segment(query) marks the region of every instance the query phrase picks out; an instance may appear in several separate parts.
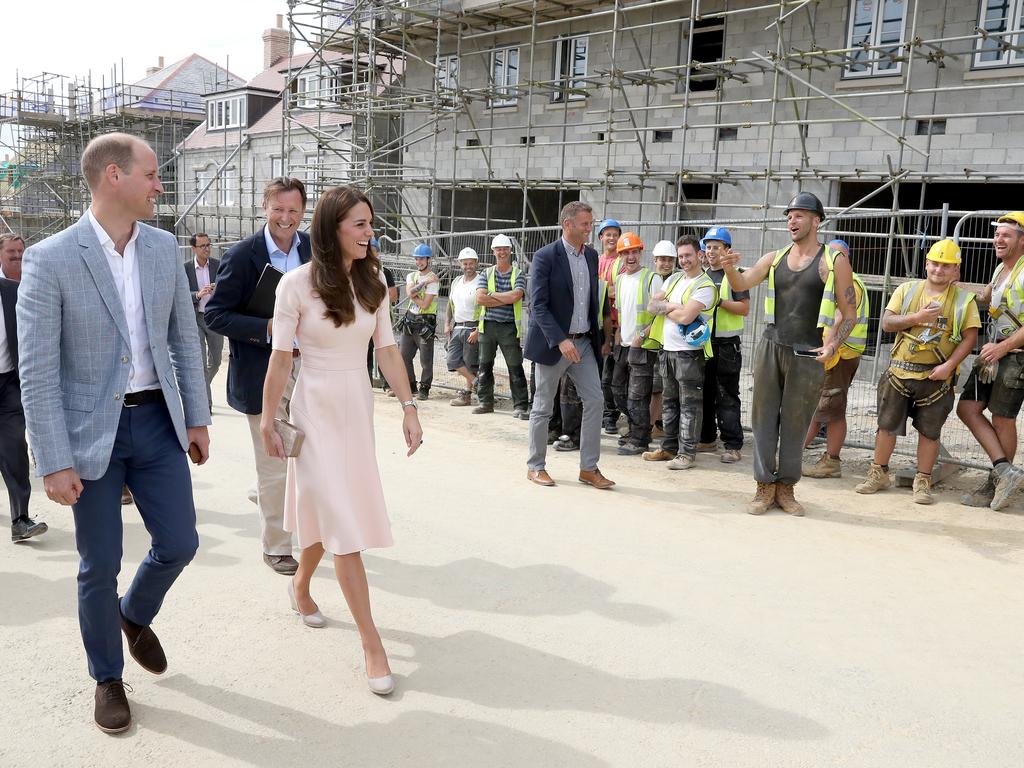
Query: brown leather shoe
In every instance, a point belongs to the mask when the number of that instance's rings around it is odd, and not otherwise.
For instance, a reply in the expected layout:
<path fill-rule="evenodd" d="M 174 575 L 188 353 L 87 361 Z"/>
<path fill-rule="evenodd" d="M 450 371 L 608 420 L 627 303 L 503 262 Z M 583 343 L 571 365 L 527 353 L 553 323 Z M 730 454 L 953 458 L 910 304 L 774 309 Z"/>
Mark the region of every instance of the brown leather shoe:
<path fill-rule="evenodd" d="M 153 674 L 159 675 L 167 670 L 167 660 L 158 638 L 149 626 L 142 626 L 132 623 L 120 614 L 121 627 L 128 642 L 128 649 L 130 654 L 140 666 Z"/>
<path fill-rule="evenodd" d="M 536 484 L 543 486 L 555 486 L 555 483 L 548 473 L 543 469 L 539 470 L 529 470 L 527 474 L 527 479 Z"/>
<path fill-rule="evenodd" d="M 95 694 L 94 720 L 98 728 L 108 734 L 114 734 L 126 731 L 131 726 L 131 714 L 125 691 L 125 686 L 121 680 L 113 680 L 97 684 Z"/>
<path fill-rule="evenodd" d="M 264 553 L 263 558 L 265 563 L 277 573 L 284 575 L 293 575 L 297 572 L 298 565 L 297 561 L 290 555 L 272 555 Z"/>
<path fill-rule="evenodd" d="M 124 506 L 132 505 L 134 502 L 133 496 L 127 486 L 123 486 L 122 493 L 121 501 L 121 505 Z"/>
<path fill-rule="evenodd" d="M 612 488 L 616 483 L 604 477 L 599 469 L 596 468 L 592 471 L 585 471 L 581 470 L 579 474 L 579 482 L 590 485 L 598 489 L 604 490 Z"/>

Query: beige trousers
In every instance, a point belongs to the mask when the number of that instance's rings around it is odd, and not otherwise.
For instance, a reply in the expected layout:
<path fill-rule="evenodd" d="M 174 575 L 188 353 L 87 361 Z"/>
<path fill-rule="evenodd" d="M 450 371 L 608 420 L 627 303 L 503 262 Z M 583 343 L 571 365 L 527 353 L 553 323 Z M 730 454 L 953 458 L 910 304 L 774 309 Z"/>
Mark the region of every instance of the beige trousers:
<path fill-rule="evenodd" d="M 254 452 L 257 481 L 255 502 L 259 509 L 261 521 L 261 536 L 263 552 L 270 555 L 292 555 L 292 538 L 290 533 L 283 529 L 287 462 L 266 454 L 260 430 L 261 415 L 246 414 Z M 276 418 L 289 419 L 291 398 L 300 366 L 300 358 L 295 358 L 290 376 L 276 414 Z"/>

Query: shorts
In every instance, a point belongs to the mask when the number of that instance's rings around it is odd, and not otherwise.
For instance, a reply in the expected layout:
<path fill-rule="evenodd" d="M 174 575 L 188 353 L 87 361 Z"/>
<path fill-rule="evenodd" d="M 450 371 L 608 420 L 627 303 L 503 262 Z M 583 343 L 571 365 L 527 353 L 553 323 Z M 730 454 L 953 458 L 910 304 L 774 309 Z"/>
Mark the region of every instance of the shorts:
<path fill-rule="evenodd" d="M 895 388 L 890 379 L 890 369 L 882 374 L 878 387 L 877 400 L 878 428 L 897 435 L 906 435 L 906 421 L 908 417 L 912 418 L 914 427 L 922 436 L 932 440 L 938 440 L 945 422 L 953 408 L 955 399 L 951 383 L 929 380 L 899 379 L 899 385 L 911 393 L 910 398 Z M 935 401 L 925 405 L 917 405 L 916 401 L 923 400 L 933 396 L 944 386 L 948 386 L 945 393 Z"/>
<path fill-rule="evenodd" d="M 474 375 L 478 368 L 478 343 L 469 343 L 468 339 L 471 333 L 476 329 L 476 324 L 454 327 L 447 345 L 447 368 L 452 373 L 465 365 Z"/>
<path fill-rule="evenodd" d="M 840 358 L 834 367 L 826 371 L 821 394 L 817 408 L 812 419 L 812 424 L 829 423 L 842 420 L 846 414 L 848 392 L 859 366 L 860 356 L 852 358 Z"/>
<path fill-rule="evenodd" d="M 981 401 L 993 416 L 1015 419 L 1019 413 L 1024 402 L 1024 353 L 1012 352 L 999 361 L 995 381 L 987 384 L 979 382 L 977 376 L 977 369 L 972 369 L 961 394 L 961 401 Z"/>

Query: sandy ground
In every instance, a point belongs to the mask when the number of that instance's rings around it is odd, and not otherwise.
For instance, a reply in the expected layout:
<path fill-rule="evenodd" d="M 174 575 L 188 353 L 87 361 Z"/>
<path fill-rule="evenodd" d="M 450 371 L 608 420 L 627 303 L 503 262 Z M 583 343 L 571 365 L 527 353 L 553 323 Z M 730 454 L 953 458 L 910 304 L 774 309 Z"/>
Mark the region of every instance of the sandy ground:
<path fill-rule="evenodd" d="M 576 454 L 551 454 L 548 467 L 560 486 L 542 489 L 525 482 L 526 423 L 450 408 L 440 391 L 422 410 L 427 443 L 411 461 L 403 457 L 396 401 L 377 395 L 378 449 L 398 545 L 365 555 L 376 614 L 399 686 L 390 699 L 375 698 L 366 688 L 358 640 L 328 564 L 316 576 L 313 591 L 330 622 L 327 630 L 309 630 L 288 610 L 284 580 L 260 560 L 257 511 L 245 498 L 253 477 L 248 436 L 242 417 L 218 405 L 211 463 L 194 471 L 202 551 L 173 588 L 155 625 L 171 662 L 166 675 L 152 677 L 128 659 L 125 673 L 136 725 L 121 737 L 105 736 L 91 724 L 92 693 L 77 627 L 75 591 L 77 560 L 69 511 L 48 503 L 38 484 L 32 508 L 51 527 L 46 537 L 6 549 L 0 565 L 2 684 L 7 715 L 0 751 L 0 766 L 169 765 L 278 766 L 295 764 L 409 766 L 958 766 L 1024 765 L 1024 669 L 1021 662 L 1024 499 L 1008 515 L 960 507 L 955 489 L 944 489 L 935 507 L 914 506 L 905 488 L 866 498 L 851 491 L 865 469 L 864 455 L 852 456 L 843 480 L 802 482 L 797 490 L 810 515 L 800 520 L 776 512 L 756 519 L 742 512 L 752 490 L 749 457 L 732 468 L 703 455 L 696 470 L 680 473 L 616 455 L 611 437 L 601 467 L 619 486 L 605 493 L 575 483 Z M 126 510 L 124 585 L 146 549 L 147 536 L 134 508 Z M 953 481 L 964 487 L 977 482 L 977 473 Z"/>

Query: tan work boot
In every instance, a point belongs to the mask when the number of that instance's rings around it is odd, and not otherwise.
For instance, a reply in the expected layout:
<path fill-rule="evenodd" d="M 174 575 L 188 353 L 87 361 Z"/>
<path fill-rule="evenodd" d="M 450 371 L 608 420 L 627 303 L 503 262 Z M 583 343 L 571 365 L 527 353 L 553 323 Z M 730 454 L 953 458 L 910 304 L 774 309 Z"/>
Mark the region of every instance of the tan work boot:
<path fill-rule="evenodd" d="M 805 516 L 805 510 L 801 504 L 795 499 L 794 492 L 794 486 L 778 482 L 776 485 L 775 500 L 777 505 L 781 507 L 785 513 L 795 516 Z"/>
<path fill-rule="evenodd" d="M 704 443 L 699 441 L 696 447 L 696 451 L 702 453 L 713 453 L 717 451 L 717 441 Z"/>
<path fill-rule="evenodd" d="M 684 470 L 692 468 L 696 462 L 694 457 L 692 457 L 680 454 L 678 455 L 667 463 L 667 468 L 671 470 Z"/>
<path fill-rule="evenodd" d="M 801 474 L 805 477 L 818 478 L 838 478 L 842 476 L 841 463 L 841 459 L 832 457 L 825 451 L 814 465 L 803 465 Z"/>
<path fill-rule="evenodd" d="M 675 456 L 670 452 L 666 451 L 662 447 L 655 450 L 642 453 L 642 459 L 645 461 L 671 461 Z"/>
<path fill-rule="evenodd" d="M 759 515 L 763 514 L 776 504 L 776 483 L 768 483 L 758 481 L 754 499 L 748 504 L 747 513 L 753 515 Z"/>
<path fill-rule="evenodd" d="M 891 479 L 887 471 L 883 470 L 881 465 L 872 463 L 867 477 L 865 481 L 855 486 L 855 491 L 864 494 L 872 494 L 890 487 L 891 483 Z"/>
<path fill-rule="evenodd" d="M 742 457 L 741 451 L 737 449 L 725 449 L 720 456 L 720 461 L 723 463 L 737 463 Z"/>
<path fill-rule="evenodd" d="M 915 476 L 913 482 L 913 494 L 912 499 L 914 503 L 925 505 L 929 505 L 934 503 L 934 499 L 931 491 L 931 475 L 918 472 Z"/>
<path fill-rule="evenodd" d="M 450 400 L 450 405 L 458 407 L 461 406 L 467 406 L 471 405 L 471 400 L 472 392 L 469 390 L 460 390 L 458 394 Z"/>

